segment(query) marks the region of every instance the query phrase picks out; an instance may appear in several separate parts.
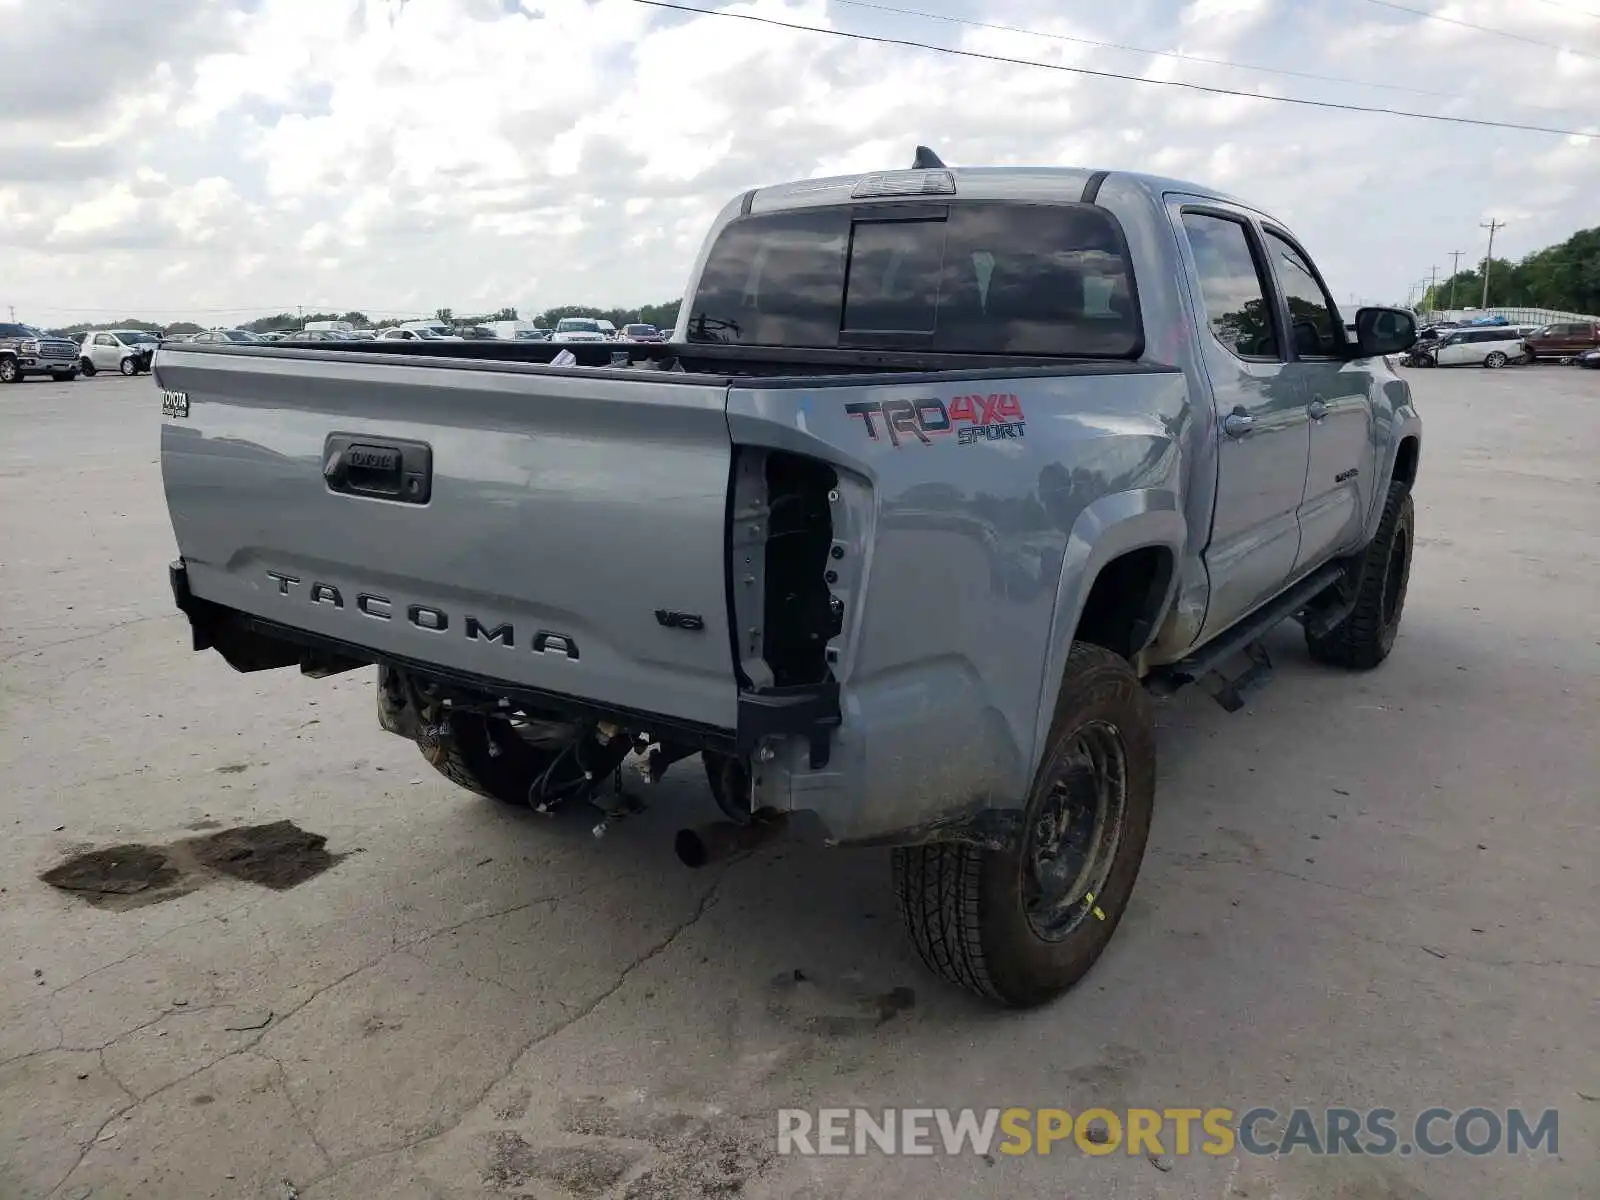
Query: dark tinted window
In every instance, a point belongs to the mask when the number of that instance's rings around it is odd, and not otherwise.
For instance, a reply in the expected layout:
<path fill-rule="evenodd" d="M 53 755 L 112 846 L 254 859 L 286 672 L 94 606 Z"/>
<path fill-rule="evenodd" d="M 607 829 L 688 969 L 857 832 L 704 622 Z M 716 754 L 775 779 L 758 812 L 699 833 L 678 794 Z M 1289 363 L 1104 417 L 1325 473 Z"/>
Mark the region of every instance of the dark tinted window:
<path fill-rule="evenodd" d="M 1137 354 L 1141 341 L 1133 284 L 1119 228 L 1108 213 L 1090 206 L 971 203 L 928 208 L 910 205 L 806 210 L 740 220 L 722 232 L 711 252 L 690 312 L 689 340 L 794 347 L 885 347 L 973 353 L 1120 356 Z"/>
<path fill-rule="evenodd" d="M 1238 221 L 1203 213 L 1184 213 L 1183 224 L 1195 260 L 1208 322 L 1214 334 L 1225 347 L 1242 357 L 1277 359 L 1279 354 L 1266 297 L 1266 289 L 1251 250 L 1244 226 Z"/>
<path fill-rule="evenodd" d="M 930 334 L 935 331 L 947 224 L 944 220 L 857 222 L 853 228 L 844 309 L 843 329 L 853 331 L 910 331 Z"/>
<path fill-rule="evenodd" d="M 27 327 L 22 325 L 0 323 L 0 337 L 11 338 L 24 338 L 33 336 Z"/>
<path fill-rule="evenodd" d="M 1267 231 L 1267 244 L 1272 254 L 1279 283 L 1288 305 L 1292 334 L 1297 353 L 1302 356 L 1323 357 L 1336 355 L 1343 343 L 1336 330 L 1339 324 L 1331 301 L 1326 295 L 1310 267 L 1299 251 L 1280 236 Z"/>

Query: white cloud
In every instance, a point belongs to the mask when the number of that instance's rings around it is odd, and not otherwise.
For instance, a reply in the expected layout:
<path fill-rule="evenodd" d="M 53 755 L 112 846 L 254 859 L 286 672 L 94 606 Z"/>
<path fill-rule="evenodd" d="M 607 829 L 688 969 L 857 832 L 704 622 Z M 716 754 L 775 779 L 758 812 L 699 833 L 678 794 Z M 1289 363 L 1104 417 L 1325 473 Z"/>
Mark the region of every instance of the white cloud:
<path fill-rule="evenodd" d="M 1496 247 L 1523 254 L 1594 222 L 1600 163 L 1594 142 L 1302 108 L 1156 85 L 1162 81 L 1578 127 L 1600 109 L 1600 63 L 1354 2 L 1329 9 L 1256 0 L 1129 0 L 1111 10 L 1020 0 L 956 0 L 942 9 L 977 21 L 1452 94 L 1462 100 L 1291 78 L 803 0 L 747 0 L 734 10 L 804 24 L 887 34 L 995 55 L 1146 76 L 1145 85 L 809 34 L 727 18 L 674 15 L 623 0 L 463 0 L 158 0 L 163 36 L 147 38 L 114 0 L 64 0 L 57 47 L 46 23 L 33 23 L 23 51 L 0 42 L 0 100 L 11 100 L 0 138 L 0 239 L 8 243 L 7 288 L 32 321 L 68 321 L 93 310 L 180 316 L 186 308 L 237 308 L 241 317 L 293 303 L 406 311 L 657 300 L 677 293 L 705 224 L 730 195 L 759 184 L 905 164 L 919 141 L 955 162 L 1093 165 L 1197 178 L 1258 201 L 1295 226 L 1344 295 L 1395 296 L 1450 249 L 1475 245 L 1477 222 L 1490 212 L 1515 214 Z M 1440 12 L 1600 55 L 1600 27 L 1547 4 L 1518 6 L 1514 23 L 1498 0 L 1458 0 Z M 128 27 L 128 46 L 79 55 L 67 37 Z"/>

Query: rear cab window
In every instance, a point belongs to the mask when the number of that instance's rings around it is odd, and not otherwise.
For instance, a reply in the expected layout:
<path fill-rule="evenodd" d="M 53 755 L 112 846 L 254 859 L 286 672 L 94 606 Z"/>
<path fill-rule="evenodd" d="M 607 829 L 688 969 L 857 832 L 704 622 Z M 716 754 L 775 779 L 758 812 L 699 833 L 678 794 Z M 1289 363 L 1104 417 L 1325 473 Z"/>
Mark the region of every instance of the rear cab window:
<path fill-rule="evenodd" d="M 1123 234 L 1111 213 L 1091 205 L 973 202 L 928 205 L 908 202 L 821 207 L 740 218 L 721 231 L 707 258 L 690 311 L 687 329 L 690 342 L 795 348 L 847 348 L 1102 358 L 1137 358 L 1143 347 L 1134 280 Z"/>

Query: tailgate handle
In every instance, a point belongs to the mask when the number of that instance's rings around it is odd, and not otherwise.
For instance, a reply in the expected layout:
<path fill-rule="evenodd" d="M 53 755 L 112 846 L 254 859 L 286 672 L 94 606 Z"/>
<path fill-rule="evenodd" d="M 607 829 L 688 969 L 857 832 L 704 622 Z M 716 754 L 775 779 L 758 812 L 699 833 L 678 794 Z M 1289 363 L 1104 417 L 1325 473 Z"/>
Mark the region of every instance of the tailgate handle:
<path fill-rule="evenodd" d="M 427 444 L 414 441 L 369 438 L 357 434 L 333 433 L 325 441 L 322 473 L 329 489 L 337 493 L 415 504 L 427 504 L 431 495 L 431 449 Z"/>

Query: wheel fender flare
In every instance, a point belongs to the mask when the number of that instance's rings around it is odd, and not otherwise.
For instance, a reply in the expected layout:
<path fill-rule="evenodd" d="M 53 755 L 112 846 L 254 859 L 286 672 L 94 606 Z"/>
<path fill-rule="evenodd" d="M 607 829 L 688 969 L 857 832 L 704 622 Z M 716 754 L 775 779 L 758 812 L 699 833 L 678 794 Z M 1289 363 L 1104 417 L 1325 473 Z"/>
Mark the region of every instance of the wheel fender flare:
<path fill-rule="evenodd" d="M 1104 496 L 1088 505 L 1073 524 L 1065 550 L 1048 637 L 1033 738 L 1028 760 L 1030 778 L 1038 768 L 1054 713 L 1071 644 L 1089 593 L 1103 566 L 1126 553 L 1157 546 L 1170 552 L 1174 566 L 1149 631 L 1152 637 L 1173 602 L 1188 532 L 1178 495 L 1165 489 L 1141 489 Z"/>
<path fill-rule="evenodd" d="M 1420 460 L 1424 442 L 1421 418 L 1410 402 L 1409 388 L 1402 402 L 1393 408 L 1388 434 L 1383 447 L 1379 473 L 1371 492 L 1362 545 L 1369 543 L 1376 534 L 1381 520 L 1390 482 L 1394 475 L 1401 445 L 1409 438 L 1416 440 L 1418 453 L 1417 471 L 1420 471 Z"/>

